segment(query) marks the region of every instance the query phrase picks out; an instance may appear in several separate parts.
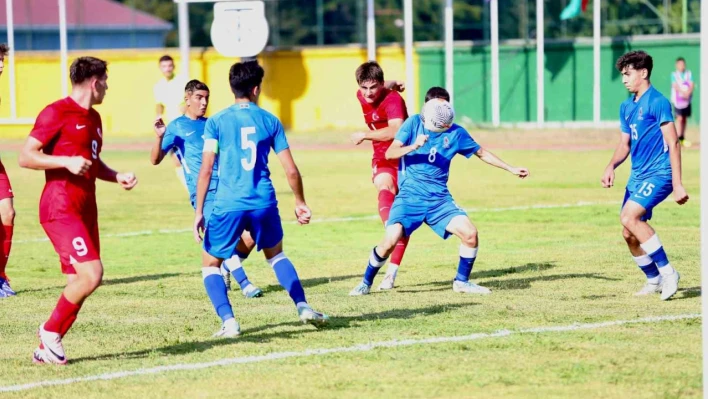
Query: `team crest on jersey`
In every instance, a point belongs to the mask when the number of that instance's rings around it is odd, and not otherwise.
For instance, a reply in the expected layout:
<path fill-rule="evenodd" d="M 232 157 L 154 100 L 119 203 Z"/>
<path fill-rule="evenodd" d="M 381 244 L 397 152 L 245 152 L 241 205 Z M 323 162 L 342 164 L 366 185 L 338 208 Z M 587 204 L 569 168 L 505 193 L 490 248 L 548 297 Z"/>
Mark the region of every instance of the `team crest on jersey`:
<path fill-rule="evenodd" d="M 102 138 L 102 132 L 100 128 L 97 128 L 97 133 L 100 138 Z"/>
<path fill-rule="evenodd" d="M 447 149 L 450 148 L 450 144 L 449 139 L 448 137 L 444 137 L 443 142 L 443 148 Z"/>
<path fill-rule="evenodd" d="M 643 109 L 641 106 L 638 111 L 638 120 L 640 120 L 640 121 L 644 119 L 643 116 Z"/>
<path fill-rule="evenodd" d="M 374 112 L 372 115 L 372 120 L 375 121 L 379 120 L 379 118 L 378 114 Z"/>

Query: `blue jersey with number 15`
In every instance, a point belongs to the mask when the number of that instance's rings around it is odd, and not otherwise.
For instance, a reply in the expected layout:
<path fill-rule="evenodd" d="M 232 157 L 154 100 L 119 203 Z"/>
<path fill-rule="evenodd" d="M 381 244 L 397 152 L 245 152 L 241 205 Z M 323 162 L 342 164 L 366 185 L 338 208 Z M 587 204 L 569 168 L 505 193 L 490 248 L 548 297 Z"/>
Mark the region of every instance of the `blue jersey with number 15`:
<path fill-rule="evenodd" d="M 673 122 L 671 105 L 667 98 L 652 86 L 635 102 L 633 95 L 620 105 L 620 120 L 622 133 L 630 136 L 630 145 L 632 169 L 630 178 L 630 182 L 656 176 L 671 178 L 671 168 L 668 149 L 661 130 L 661 125 L 668 122 Z"/>
<path fill-rule="evenodd" d="M 205 130 L 205 141 L 215 140 L 217 144 L 218 172 L 219 180 L 214 202 L 214 212 L 224 212 L 263 209 L 278 205 L 270 176 L 270 171 L 268 167 L 268 156 L 272 148 L 276 154 L 289 148 L 282 124 L 275 116 L 252 103 L 236 103 L 208 119 Z"/>

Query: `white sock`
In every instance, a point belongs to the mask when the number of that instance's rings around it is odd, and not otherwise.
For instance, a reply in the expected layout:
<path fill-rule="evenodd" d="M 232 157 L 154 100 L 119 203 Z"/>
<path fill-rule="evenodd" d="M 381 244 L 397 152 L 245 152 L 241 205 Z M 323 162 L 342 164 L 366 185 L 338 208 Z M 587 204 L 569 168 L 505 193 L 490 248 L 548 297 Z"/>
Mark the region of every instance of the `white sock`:
<path fill-rule="evenodd" d="M 235 255 L 228 259 L 225 259 L 222 264 L 225 269 L 230 272 L 232 272 L 238 269 L 242 268 L 242 266 L 240 258 L 236 255 Z"/>
<path fill-rule="evenodd" d="M 223 322 L 223 326 L 228 329 L 234 328 L 238 328 L 238 324 L 235 319 L 235 318 L 232 317 Z"/>
<path fill-rule="evenodd" d="M 310 308 L 310 305 L 306 302 L 298 302 L 296 305 L 296 307 L 299 311 L 302 308 Z"/>
<path fill-rule="evenodd" d="M 643 267 L 650 265 L 654 262 L 653 261 L 650 256 L 645 254 L 646 255 L 641 255 L 637 257 L 632 256 L 635 262 L 640 268 Z M 658 284 L 662 281 L 660 276 L 657 276 L 652 278 L 647 278 L 648 283 L 653 284 Z"/>
<path fill-rule="evenodd" d="M 663 277 L 665 276 L 672 275 L 675 271 L 675 270 L 670 263 L 669 263 L 662 267 L 660 267 L 658 268 L 661 276 Z"/>
<path fill-rule="evenodd" d="M 399 265 L 393 264 L 394 263 L 389 263 L 386 274 L 388 275 L 392 275 L 395 278 L 397 274 L 398 268 L 399 270 Z"/>

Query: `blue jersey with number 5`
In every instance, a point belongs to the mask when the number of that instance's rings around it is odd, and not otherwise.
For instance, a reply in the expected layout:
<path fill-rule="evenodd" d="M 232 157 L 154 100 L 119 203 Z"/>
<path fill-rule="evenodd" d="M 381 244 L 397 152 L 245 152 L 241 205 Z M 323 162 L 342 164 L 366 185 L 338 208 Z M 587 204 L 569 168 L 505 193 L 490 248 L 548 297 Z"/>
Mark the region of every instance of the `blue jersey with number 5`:
<path fill-rule="evenodd" d="M 404 146 L 412 145 L 419 135 L 426 134 L 429 138 L 422 147 L 402 157 L 399 165 L 400 173 L 399 193 L 396 197 L 405 200 L 437 200 L 450 196 L 447 185 L 449 174 L 450 164 L 455 155 L 460 154 L 468 158 L 475 154 L 481 148 L 464 128 L 456 124 L 452 125 L 447 131 L 440 133 L 431 132 L 424 128 L 420 115 L 414 115 L 406 120 L 396 135 L 395 140 L 402 142 Z"/>
<path fill-rule="evenodd" d="M 268 167 L 268 156 L 272 148 L 276 154 L 289 148 L 282 124 L 275 116 L 252 103 L 239 103 L 231 106 L 208 119 L 205 130 L 205 140 L 216 140 L 218 144 L 217 154 L 219 182 L 215 196 L 214 211 L 237 211 L 261 209 L 277 206 L 277 202 Z"/>
<path fill-rule="evenodd" d="M 642 180 L 649 177 L 660 176 L 671 178 L 671 168 L 667 144 L 664 140 L 661 129 L 661 125 L 668 122 L 673 122 L 672 108 L 668 99 L 652 86 L 635 103 L 633 95 L 620 105 L 620 119 L 622 133 L 630 135 L 632 171 L 630 181 Z"/>

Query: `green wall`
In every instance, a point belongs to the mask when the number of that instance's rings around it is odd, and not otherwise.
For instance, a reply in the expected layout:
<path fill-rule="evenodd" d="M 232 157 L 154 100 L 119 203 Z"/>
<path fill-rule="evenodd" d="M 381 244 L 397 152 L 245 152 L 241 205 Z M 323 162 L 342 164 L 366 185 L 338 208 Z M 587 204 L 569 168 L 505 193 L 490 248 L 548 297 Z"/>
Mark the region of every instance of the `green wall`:
<path fill-rule="evenodd" d="M 593 109 L 593 52 L 591 42 L 547 42 L 545 48 L 545 117 L 547 121 L 591 121 Z M 629 96 L 614 65 L 618 57 L 630 50 L 645 50 L 654 58 L 653 85 L 668 97 L 670 93 L 670 75 L 674 68 L 675 59 L 680 56 L 685 58 L 699 86 L 699 39 L 694 37 L 665 39 L 654 36 L 654 40 L 640 39 L 614 39 L 601 45 L 601 120 L 606 121 L 618 120 L 619 104 Z M 500 110 L 502 122 L 528 122 L 536 120 L 536 57 L 535 44 L 500 45 Z M 454 92 L 456 113 L 464 121 L 468 118 L 475 122 L 491 122 L 491 78 L 489 45 L 456 45 L 455 50 Z M 418 47 L 419 61 L 419 81 L 422 97 L 430 86 L 445 86 L 443 47 Z M 699 121 L 698 90 L 693 101 L 693 116 L 689 121 L 694 124 Z"/>

